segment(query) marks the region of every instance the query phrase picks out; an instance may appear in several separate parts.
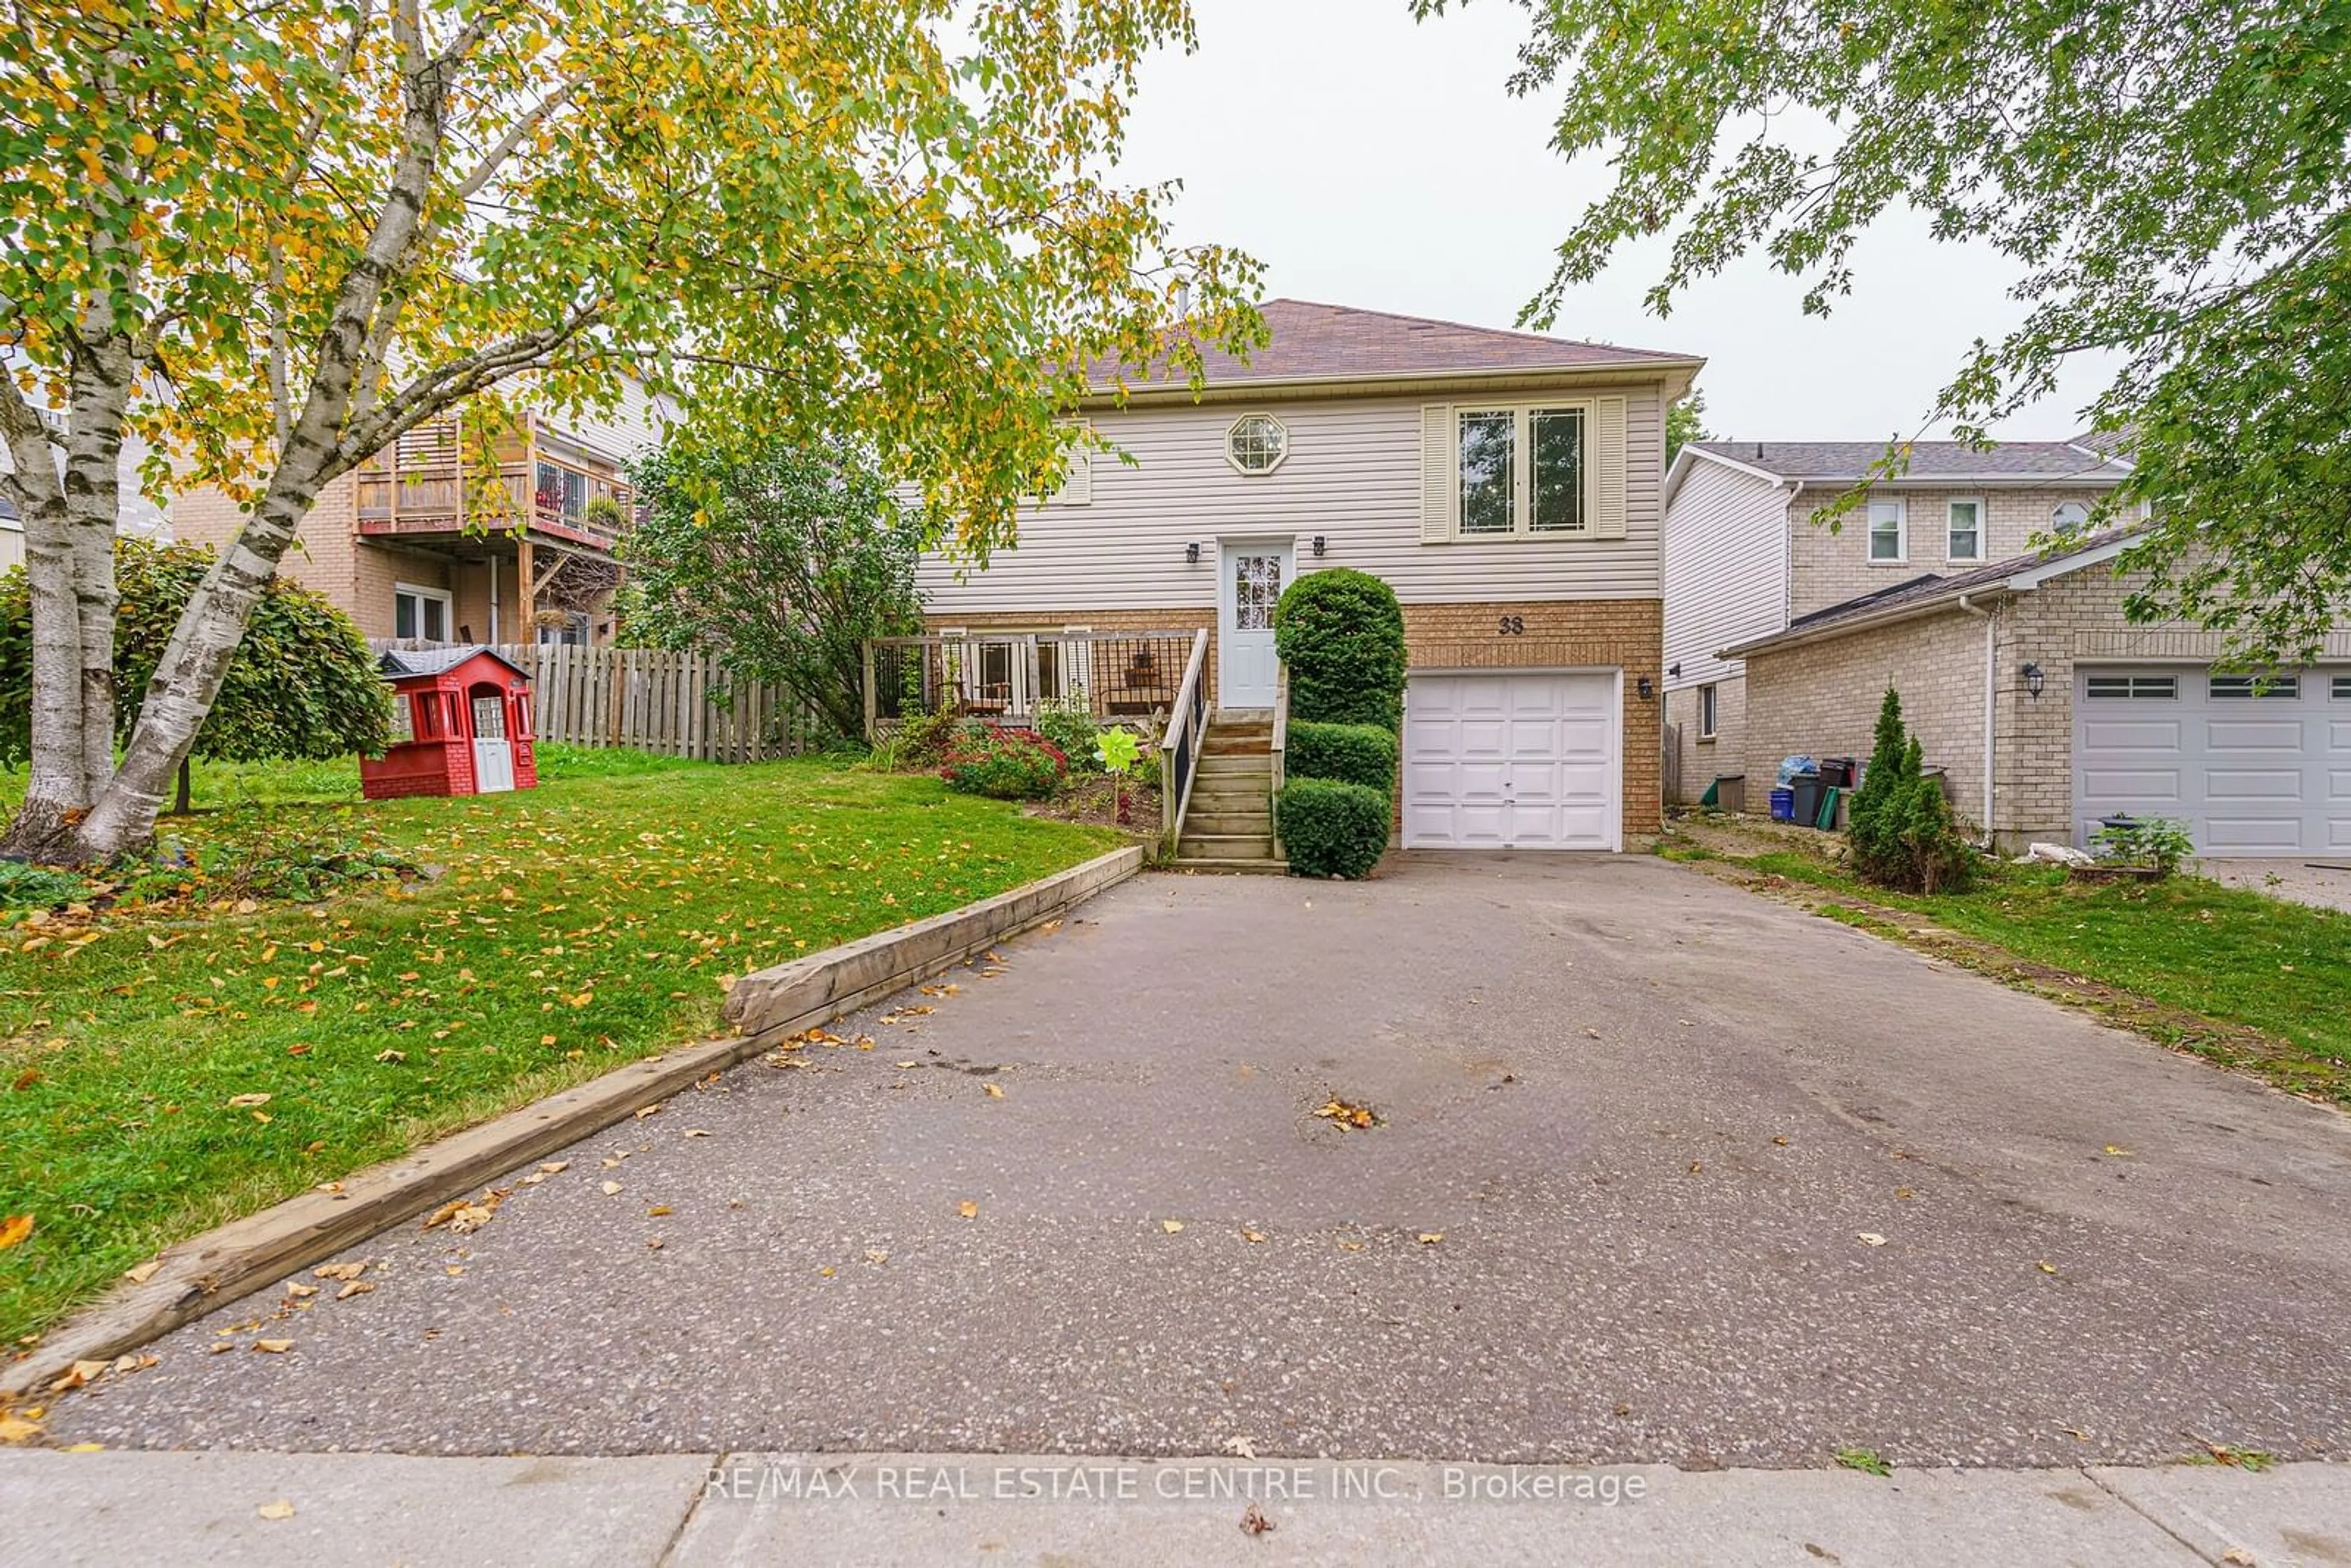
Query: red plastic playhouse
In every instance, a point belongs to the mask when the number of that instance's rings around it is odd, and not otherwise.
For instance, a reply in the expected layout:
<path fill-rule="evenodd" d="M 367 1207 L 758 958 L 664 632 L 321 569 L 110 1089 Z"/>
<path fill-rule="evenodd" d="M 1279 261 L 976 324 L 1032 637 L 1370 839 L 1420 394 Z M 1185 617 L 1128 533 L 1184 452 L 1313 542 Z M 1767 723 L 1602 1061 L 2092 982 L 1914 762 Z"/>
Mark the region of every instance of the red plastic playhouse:
<path fill-rule="evenodd" d="M 484 646 L 384 653 L 377 666 L 394 689 L 393 742 L 384 757 L 360 758 L 363 795 L 370 800 L 417 795 L 456 796 L 534 788 L 536 780 L 528 673 Z"/>

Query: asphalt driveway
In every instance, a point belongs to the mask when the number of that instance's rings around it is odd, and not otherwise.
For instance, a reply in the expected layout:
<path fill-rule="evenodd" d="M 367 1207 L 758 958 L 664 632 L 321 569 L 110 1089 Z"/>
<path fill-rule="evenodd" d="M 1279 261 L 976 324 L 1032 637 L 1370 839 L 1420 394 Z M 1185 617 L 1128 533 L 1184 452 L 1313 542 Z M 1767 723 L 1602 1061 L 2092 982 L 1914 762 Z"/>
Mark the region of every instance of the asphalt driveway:
<path fill-rule="evenodd" d="M 580 1146 L 468 1238 L 408 1225 L 354 1251 L 372 1291 L 247 1299 L 161 1342 L 159 1366 L 58 1401 L 49 1429 L 62 1442 L 458 1453 L 778 1450 L 1001 1451 L 1294 1456 L 1811 1465 L 1852 1444 L 1913 1464 L 2139 1462 L 2224 1442 L 2298 1458 L 2351 1453 L 2351 1139 L 2342 1118 L 1843 927 L 1651 859 L 1407 858 L 1369 884 L 1163 876 L 1136 879 L 937 988 L 852 1020 L 786 1069 L 757 1063 Z M 1313 1113 L 1333 1096 L 1374 1109 L 1381 1124 L 1356 1131 Z"/>

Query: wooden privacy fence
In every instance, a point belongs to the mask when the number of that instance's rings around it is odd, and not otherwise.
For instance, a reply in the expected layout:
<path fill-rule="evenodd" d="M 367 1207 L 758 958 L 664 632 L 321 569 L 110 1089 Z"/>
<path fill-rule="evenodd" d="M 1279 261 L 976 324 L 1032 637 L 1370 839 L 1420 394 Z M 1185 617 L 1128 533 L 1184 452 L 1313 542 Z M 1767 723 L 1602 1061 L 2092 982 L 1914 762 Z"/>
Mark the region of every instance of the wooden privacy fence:
<path fill-rule="evenodd" d="M 735 684 L 711 656 L 695 653 L 568 644 L 490 644 L 491 651 L 531 674 L 536 735 L 541 740 L 589 747 L 611 747 L 717 762 L 748 762 L 789 757 L 820 747 L 833 737 L 831 728 L 813 710 L 791 698 L 781 685 Z M 370 639 L 371 651 L 412 650 L 436 645 L 413 640 Z"/>

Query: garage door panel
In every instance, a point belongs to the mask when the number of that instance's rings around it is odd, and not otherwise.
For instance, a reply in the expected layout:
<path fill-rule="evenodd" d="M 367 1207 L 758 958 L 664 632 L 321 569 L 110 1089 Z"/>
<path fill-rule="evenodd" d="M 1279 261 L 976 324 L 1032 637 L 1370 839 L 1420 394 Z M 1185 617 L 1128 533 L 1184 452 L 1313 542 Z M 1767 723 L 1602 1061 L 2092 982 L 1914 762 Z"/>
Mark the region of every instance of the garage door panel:
<path fill-rule="evenodd" d="M 2300 670 L 2296 696 L 2213 697 L 2208 672 L 2189 665 L 2077 670 L 2075 688 L 2074 785 L 2077 842 L 2086 845 L 2101 817 L 2125 813 L 2184 820 L 2199 852 L 2216 855 L 2282 855 L 2351 848 L 2351 679 L 2336 689 L 2341 669 Z M 2105 694 L 2146 691 L 2147 695 L 2088 695 L 2093 674 Z"/>
<path fill-rule="evenodd" d="M 1614 849 L 1619 844 L 1621 774 L 1615 672 L 1416 674 L 1408 682 L 1405 715 L 1404 833 L 1409 847 Z"/>
<path fill-rule="evenodd" d="M 2304 747 L 2304 730 L 2299 719 L 2263 721 L 2215 719 L 2205 724 L 2206 747 L 2209 751 L 2261 752 L 2299 756 Z"/>

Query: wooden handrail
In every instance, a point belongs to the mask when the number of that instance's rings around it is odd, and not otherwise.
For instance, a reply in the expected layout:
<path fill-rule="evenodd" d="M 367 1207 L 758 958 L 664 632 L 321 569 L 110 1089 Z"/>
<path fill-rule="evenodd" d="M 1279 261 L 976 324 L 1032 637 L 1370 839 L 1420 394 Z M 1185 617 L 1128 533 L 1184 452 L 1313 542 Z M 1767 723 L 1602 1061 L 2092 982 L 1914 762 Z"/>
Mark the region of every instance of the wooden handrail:
<path fill-rule="evenodd" d="M 1286 779 L 1286 738 L 1290 703 L 1290 676 L 1286 662 L 1279 662 L 1270 748 L 1270 791 L 1268 807 L 1274 856 L 1278 861 L 1285 859 L 1280 831 L 1278 804 Z"/>
<path fill-rule="evenodd" d="M 1204 628 L 1196 630 L 1167 728 L 1159 745 L 1162 752 L 1161 784 L 1165 853 L 1172 858 L 1176 854 L 1183 821 L 1205 733 L 1205 706 L 1196 697 L 1204 684 L 1208 632 Z M 1202 716 L 1197 733 L 1190 734 L 1188 748 L 1183 742 L 1194 727 L 1193 715 L 1196 707 Z M 1179 756 L 1185 760 L 1181 779 L 1174 777 Z"/>

